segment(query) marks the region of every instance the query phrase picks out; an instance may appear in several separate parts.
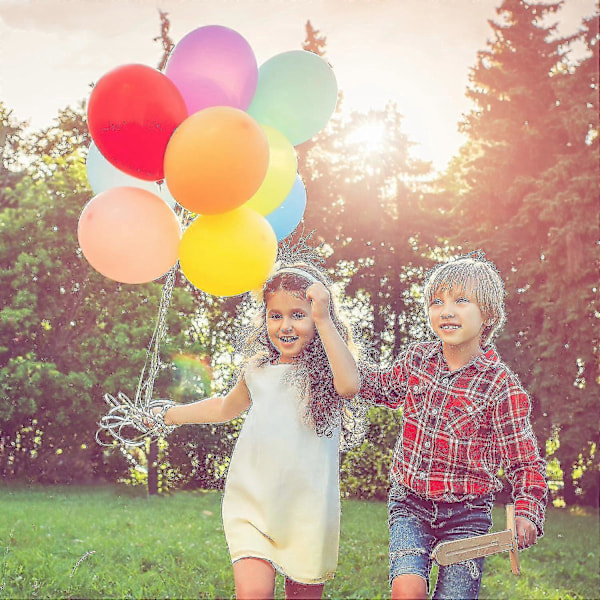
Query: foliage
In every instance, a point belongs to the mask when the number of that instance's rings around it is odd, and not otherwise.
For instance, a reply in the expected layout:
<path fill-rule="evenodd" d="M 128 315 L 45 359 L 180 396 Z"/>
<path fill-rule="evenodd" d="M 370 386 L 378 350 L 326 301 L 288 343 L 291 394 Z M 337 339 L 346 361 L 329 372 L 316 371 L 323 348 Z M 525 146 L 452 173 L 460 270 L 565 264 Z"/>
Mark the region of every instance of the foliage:
<path fill-rule="evenodd" d="M 505 0 L 498 10 L 499 20 L 491 23 L 494 38 L 478 55 L 467 92 L 474 105 L 461 126 L 468 139 L 443 177 L 433 182 L 428 164 L 411 158 L 412 141 L 403 133 L 401 108 L 393 105 L 365 114 L 346 112 L 341 95 L 336 114 L 322 133 L 298 147 L 299 171 L 306 183 L 309 200 L 303 226 L 325 244 L 328 266 L 339 284 L 359 341 L 368 355 L 385 364 L 410 341 L 427 336 L 419 301 L 419 285 L 425 268 L 458 252 L 482 248 L 497 263 L 507 284 L 508 326 L 498 342 L 501 355 L 518 373 L 534 400 L 533 422 L 541 442 L 552 437 L 551 455 L 565 474 L 564 495 L 568 503 L 597 503 L 599 462 L 597 420 L 598 373 L 597 294 L 598 35 L 598 16 L 586 22 L 577 38 L 588 45 L 588 57 L 576 65 L 568 60 L 569 40 L 560 40 L 544 18 L 558 13 L 561 3 L 534 5 L 516 0 Z M 76 219 L 89 196 L 83 162 L 89 138 L 82 105 L 62 111 L 53 126 L 30 136 L 4 105 L 0 104 L 0 222 L 3 234 L 0 263 L 0 467 L 4 477 L 33 479 L 47 482 L 128 478 L 144 484 L 155 461 L 161 487 L 218 487 L 242 419 L 228 425 L 179 428 L 149 459 L 145 451 L 127 456 L 102 449 L 93 442 L 97 419 L 106 409 L 101 399 L 105 392 L 134 394 L 156 318 L 162 282 L 138 286 L 117 285 L 94 272 L 82 256 L 76 242 Z M 244 319 L 244 298 L 213 299 L 179 279 L 168 315 L 168 334 L 162 346 L 164 365 L 156 382 L 156 395 L 189 401 L 227 389 L 234 370 L 234 338 Z M 399 414 L 372 408 L 369 437 L 362 447 L 342 457 L 343 493 L 383 499 L 387 485 L 387 470 L 399 427 Z M 212 369 L 211 389 L 177 366 L 178 357 L 207 357 Z M 326 37 L 308 21 L 304 48 L 324 56 Z M 162 66 L 171 43 L 167 14 L 161 13 Z"/>
<path fill-rule="evenodd" d="M 303 224 L 308 230 L 316 229 L 318 235 L 331 249 L 330 263 L 345 286 L 346 292 L 357 304 L 356 310 L 370 313 L 372 322 L 362 333 L 373 338 L 373 350 L 384 358 L 398 353 L 409 337 L 419 331 L 420 309 L 413 300 L 412 285 L 420 277 L 424 267 L 432 263 L 422 255 L 428 241 L 432 240 L 436 220 L 423 207 L 419 179 L 429 171 L 429 165 L 410 157 L 411 143 L 402 131 L 402 117 L 397 107 L 390 105 L 384 110 L 361 114 L 337 112 L 327 127 L 300 156 L 300 172 L 311 173 L 306 185 L 309 200 Z"/>
<path fill-rule="evenodd" d="M 87 488 L 46 487 L 18 488 L 2 486 L 0 492 L 4 518 L 0 523 L 0 598 L 232 598 L 234 594 L 233 577 L 220 517 L 221 494 L 213 492 L 177 492 L 171 495 L 149 498 L 130 489 L 98 486 Z M 551 509 L 545 535 L 535 547 L 521 554 L 522 576 L 514 577 L 511 573 L 507 553 L 487 558 L 480 598 L 593 598 L 598 588 L 597 559 L 598 517 L 579 511 Z M 384 502 L 343 500 L 338 575 L 325 586 L 324 598 L 389 598 L 387 547 L 387 508 Z M 505 515 L 501 506 L 493 510 L 496 531 L 505 528 Z M 277 597 L 283 597 L 282 578 L 277 579 Z"/>
<path fill-rule="evenodd" d="M 570 64 L 566 50 L 571 40 L 557 39 L 555 26 L 545 26 L 549 16 L 559 11 L 560 3 L 536 5 L 516 0 L 505 0 L 497 10 L 500 21 L 490 23 L 495 37 L 479 55 L 466 93 L 475 105 L 461 126 L 469 138 L 440 184 L 446 191 L 439 196 L 439 210 L 448 212 L 454 229 L 448 240 L 463 251 L 482 248 L 499 267 L 506 284 L 508 324 L 498 343 L 502 357 L 516 370 L 534 400 L 533 426 L 543 440 L 559 432 L 560 445 L 555 454 L 565 472 L 565 498 L 569 504 L 577 500 L 572 479 L 575 465 L 583 459 L 597 478 L 598 463 L 597 399 L 598 395 L 597 274 L 597 255 L 598 73 L 597 17 L 589 21 L 578 37 L 587 41 L 589 54 L 580 64 Z"/>
<path fill-rule="evenodd" d="M 32 144 L 36 154 L 22 157 L 22 174 L 16 184 L 2 190 L 3 203 L 0 213 L 3 241 L 0 251 L 0 333 L 4 344 L 0 349 L 0 416 L 2 447 L 0 465 L 4 477 L 24 477 L 40 481 L 88 481 L 98 478 L 115 478 L 114 467 L 121 475 L 127 466 L 119 457 L 112 457 L 94 442 L 97 421 L 107 408 L 102 401 L 103 394 L 121 391 L 133 397 L 155 323 L 161 287 L 159 283 L 135 286 L 117 284 L 94 272 L 83 257 L 77 243 L 77 220 L 82 207 L 90 196 L 85 177 L 83 144 L 88 140 L 82 130 L 81 117 L 68 110 L 59 120 L 59 126 L 44 132 L 44 145 L 39 139 Z M 189 329 L 189 320 L 199 309 L 181 281 L 176 289 L 168 317 L 168 335 L 162 351 L 171 358 L 181 353 L 204 354 L 202 342 Z M 163 371 L 156 383 L 157 394 L 166 395 L 177 374 L 172 367 Z M 214 453 L 220 437 L 209 432 L 199 439 L 210 438 Z M 37 154 L 42 147 L 51 154 Z"/>
<path fill-rule="evenodd" d="M 385 500 L 387 496 L 389 481 L 388 473 L 392 463 L 393 450 L 401 431 L 401 412 L 374 407 L 368 411 L 368 433 L 361 445 L 349 451 L 343 456 L 340 475 L 342 495 L 355 498 Z"/>

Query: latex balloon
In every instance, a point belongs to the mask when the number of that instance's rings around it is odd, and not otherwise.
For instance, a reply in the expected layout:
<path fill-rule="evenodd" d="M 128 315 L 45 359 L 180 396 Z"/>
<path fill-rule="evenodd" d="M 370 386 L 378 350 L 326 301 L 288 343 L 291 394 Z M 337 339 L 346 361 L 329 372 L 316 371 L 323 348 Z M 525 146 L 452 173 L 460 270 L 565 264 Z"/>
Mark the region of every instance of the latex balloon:
<path fill-rule="evenodd" d="M 183 98 L 174 83 L 162 73 L 145 65 L 132 64 L 119 67 L 106 74 L 98 81 L 91 94 L 88 106 L 88 124 L 91 136 L 103 156 L 119 169 L 139 179 L 152 180 L 162 179 L 164 175 L 163 164 L 166 146 L 174 130 L 187 116 L 187 109 Z"/>
<path fill-rule="evenodd" d="M 156 182 L 157 190 L 157 195 L 163 199 L 169 207 L 173 208 L 176 206 L 176 202 L 171 193 L 165 181 L 163 180 L 160 182 Z"/>
<path fill-rule="evenodd" d="M 248 107 L 256 90 L 258 71 L 255 55 L 245 38 L 235 31 L 223 26 L 212 25 L 196 29 L 181 39 L 174 48 L 167 63 L 165 73 L 177 86 L 185 100 L 189 114 L 211 106 L 230 106 L 244 110 Z"/>
<path fill-rule="evenodd" d="M 260 66 L 257 90 L 247 112 L 262 124 L 269 125 L 281 131 L 294 146 L 311 138 L 324 127 L 335 109 L 337 101 L 337 83 L 333 71 L 325 60 L 316 54 L 307 51 L 295 50 L 276 55 Z"/>
<path fill-rule="evenodd" d="M 294 184 L 297 168 L 297 157 L 294 147 L 281 132 L 267 125 L 262 126 L 269 145 L 269 160 L 267 172 L 263 182 L 258 190 L 245 205 L 264 215 L 268 214 L 283 202 Z"/>
<path fill-rule="evenodd" d="M 276 235 L 278 241 L 282 240 L 295 230 L 302 219 L 305 211 L 307 199 L 305 186 L 301 178 L 297 176 L 291 191 L 283 203 L 272 212 L 265 217 L 272 227 Z"/>
<path fill-rule="evenodd" d="M 198 112 L 186 119 L 177 129 L 169 142 L 165 156 L 165 178 L 170 191 L 177 202 L 192 212 L 204 214 L 217 214 L 232 210 L 246 202 L 258 190 L 266 175 L 269 159 L 269 147 L 266 136 L 259 124 L 243 111 L 230 107 L 211 107 Z"/>
<path fill-rule="evenodd" d="M 100 193 L 88 202 L 81 213 L 78 226 L 78 238 L 83 254 L 94 269 L 109 278 L 124 283 L 143 283 L 158 278 L 169 270 L 177 261 L 181 230 L 176 216 L 163 200 L 149 191 L 133 187 L 117 187 Z"/>
<path fill-rule="evenodd" d="M 201 215 L 187 228 L 183 235 L 180 247 L 180 265 L 184 274 L 193 285 L 207 293 L 219 296 L 235 296 L 260 287 L 266 280 L 275 262 L 277 251 L 277 241 L 274 232 L 264 217 L 251 209 L 244 206 L 226 213 L 217 215 Z"/>
<path fill-rule="evenodd" d="M 89 184 L 93 192 L 97 194 L 114 187 L 126 187 L 124 186 L 136 187 L 156 193 L 157 187 L 155 182 L 136 178 L 122 171 L 110 163 L 100 152 L 93 141 L 89 147 L 86 162 L 86 170 Z"/>

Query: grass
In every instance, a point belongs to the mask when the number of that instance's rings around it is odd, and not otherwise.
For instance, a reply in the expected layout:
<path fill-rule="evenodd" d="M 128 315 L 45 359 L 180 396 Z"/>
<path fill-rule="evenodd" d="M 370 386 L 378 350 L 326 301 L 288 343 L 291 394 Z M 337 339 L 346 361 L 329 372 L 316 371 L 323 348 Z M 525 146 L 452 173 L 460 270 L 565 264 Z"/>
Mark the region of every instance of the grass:
<path fill-rule="evenodd" d="M 233 578 L 220 518 L 221 494 L 214 492 L 178 492 L 171 496 L 148 498 L 135 488 L 94 487 L 82 488 L 49 487 L 19 488 L 1 486 L 0 491 L 0 598 L 234 598 Z M 598 573 L 598 519 L 596 514 L 551 508 L 547 519 L 546 535 L 537 546 L 521 554 L 522 576 L 512 576 L 507 553 L 488 558 L 480 598 L 508 599 L 549 598 L 565 600 L 598 597 L 600 593 Z M 336 578 L 325 586 L 325 598 L 389 598 L 387 578 L 387 512 L 385 503 L 348 500 L 343 502 L 340 560 Z M 504 527 L 503 508 L 493 511 L 497 530 Z M 282 595 L 282 580 L 278 577 L 277 594 Z"/>

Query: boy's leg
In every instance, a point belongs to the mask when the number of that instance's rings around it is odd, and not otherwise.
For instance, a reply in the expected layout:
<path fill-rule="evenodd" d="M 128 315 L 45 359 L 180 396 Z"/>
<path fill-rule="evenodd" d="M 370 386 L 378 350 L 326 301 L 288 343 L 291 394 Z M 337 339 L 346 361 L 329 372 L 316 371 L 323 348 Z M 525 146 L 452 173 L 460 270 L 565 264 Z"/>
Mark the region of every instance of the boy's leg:
<path fill-rule="evenodd" d="M 431 563 L 430 555 L 436 541 L 431 529 L 431 523 L 435 513 L 432 502 L 423 499 L 401 488 L 391 488 L 389 504 L 389 520 L 390 540 L 389 544 L 390 572 L 390 581 L 392 589 L 392 599 L 411 598 L 427 598 L 428 586 Z"/>
<path fill-rule="evenodd" d="M 296 582 L 286 577 L 285 584 L 285 599 L 292 599 L 320 600 L 323 594 L 324 584 L 308 585 Z"/>
<path fill-rule="evenodd" d="M 236 593 L 237 600 L 271 600 L 274 598 L 275 586 L 275 572 L 274 568 L 268 561 L 256 558 L 244 558 L 236 561 L 233 565 Z"/>
<path fill-rule="evenodd" d="M 447 541 L 480 535 L 488 533 L 492 526 L 491 509 L 493 505 L 493 500 L 490 496 L 467 502 L 457 503 L 449 508 L 447 512 L 441 508 L 437 524 L 439 528 L 437 534 L 441 541 Z M 484 558 L 479 558 L 447 566 L 439 566 L 438 578 L 435 591 L 433 595 L 433 600 L 452 599 L 459 599 L 469 600 L 478 598 L 484 564 Z"/>
<path fill-rule="evenodd" d="M 427 600 L 427 582 L 419 575 L 407 574 L 395 577 L 392 582 L 391 597 L 392 600 Z"/>

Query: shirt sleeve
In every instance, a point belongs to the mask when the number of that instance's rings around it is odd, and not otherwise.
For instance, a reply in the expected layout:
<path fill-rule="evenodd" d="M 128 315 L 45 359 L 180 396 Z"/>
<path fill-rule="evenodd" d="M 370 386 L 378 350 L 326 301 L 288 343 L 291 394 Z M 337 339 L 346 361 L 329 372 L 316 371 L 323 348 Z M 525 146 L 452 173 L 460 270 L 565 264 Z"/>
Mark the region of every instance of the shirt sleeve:
<path fill-rule="evenodd" d="M 361 368 L 361 385 L 359 393 L 359 397 L 366 401 L 376 405 L 382 405 L 392 409 L 396 409 L 402 406 L 405 399 L 407 388 L 407 376 L 406 359 L 405 354 L 401 354 L 389 368 L 382 368 L 370 366 Z"/>
<path fill-rule="evenodd" d="M 495 408 L 493 422 L 494 430 L 507 479 L 511 484 L 516 516 L 526 517 L 536 525 L 539 536 L 543 535 L 543 526 L 548 493 L 546 477 L 546 462 L 540 457 L 538 444 L 529 419 L 531 407 L 529 397 L 517 382 L 509 382 Z"/>

